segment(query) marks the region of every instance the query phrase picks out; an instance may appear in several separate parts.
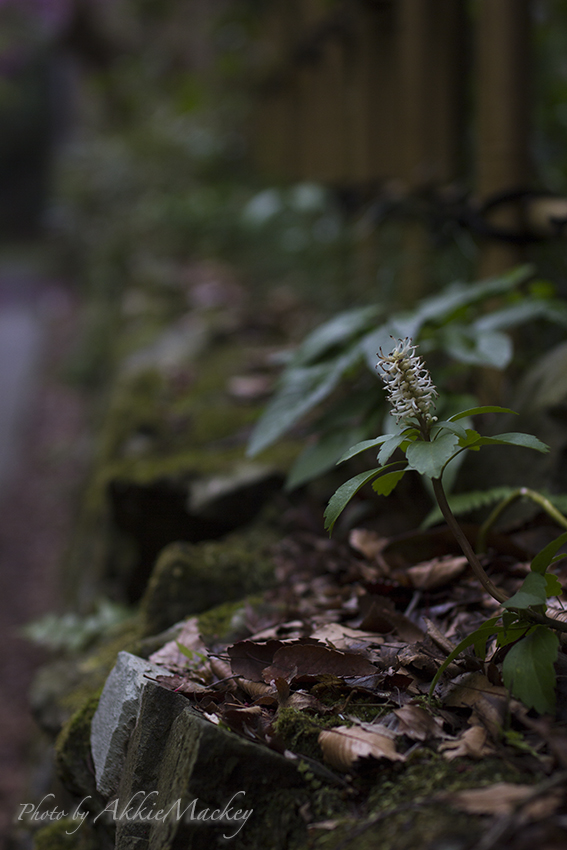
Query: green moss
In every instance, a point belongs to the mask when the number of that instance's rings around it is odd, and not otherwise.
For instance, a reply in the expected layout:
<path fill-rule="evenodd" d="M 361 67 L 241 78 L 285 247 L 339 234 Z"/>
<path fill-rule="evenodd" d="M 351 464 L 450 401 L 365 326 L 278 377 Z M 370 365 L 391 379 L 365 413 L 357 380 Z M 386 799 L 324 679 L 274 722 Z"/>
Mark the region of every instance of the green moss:
<path fill-rule="evenodd" d="M 94 833 L 88 822 L 82 823 L 78 828 L 78 822 L 70 818 L 65 818 L 41 828 L 34 836 L 33 850 L 103 850 L 99 836 Z"/>
<path fill-rule="evenodd" d="M 55 762 L 58 775 L 64 786 L 73 794 L 80 796 L 96 795 L 96 786 L 91 765 L 90 733 L 92 718 L 99 703 L 99 695 L 92 697 L 70 718 L 61 731 L 57 739 L 55 747 Z"/>
<path fill-rule="evenodd" d="M 263 599 L 262 595 L 254 595 L 242 600 L 224 603 L 214 607 L 199 615 L 199 630 L 205 644 L 211 644 L 218 640 L 229 643 L 244 638 L 250 633 L 246 625 L 247 616 L 251 608 L 257 608 L 261 606 Z"/>
<path fill-rule="evenodd" d="M 196 544 L 182 543 L 172 543 L 163 550 L 154 569 L 141 604 L 141 615 L 145 635 L 156 634 L 192 614 L 198 614 L 228 602 L 235 602 L 272 584 L 274 580 L 274 567 L 269 545 L 273 538 L 254 529 L 244 532 L 235 533 L 219 541 L 208 541 Z"/>
<path fill-rule="evenodd" d="M 286 748 L 297 754 L 318 760 L 322 760 L 322 751 L 318 743 L 318 736 L 323 729 L 343 724 L 344 720 L 335 715 L 308 714 L 294 708 L 284 708 L 279 709 L 274 725 L 274 732 L 284 741 Z"/>

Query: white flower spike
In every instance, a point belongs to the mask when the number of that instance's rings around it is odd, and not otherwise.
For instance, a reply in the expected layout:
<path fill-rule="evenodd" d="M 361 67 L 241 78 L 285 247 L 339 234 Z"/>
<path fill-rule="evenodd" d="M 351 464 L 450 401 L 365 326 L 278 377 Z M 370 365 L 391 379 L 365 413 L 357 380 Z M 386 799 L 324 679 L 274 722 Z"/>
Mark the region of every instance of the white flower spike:
<path fill-rule="evenodd" d="M 431 424 L 437 420 L 431 413 L 431 409 L 435 407 L 434 400 L 438 395 L 429 373 L 422 361 L 415 353 L 416 346 L 409 337 L 399 341 L 390 355 L 384 355 L 380 348 L 378 366 L 384 372 L 380 376 L 385 385 L 392 408 L 391 414 L 395 417 L 398 424 L 402 421 L 406 424 L 410 424 L 408 420 L 415 417 L 428 430 Z"/>

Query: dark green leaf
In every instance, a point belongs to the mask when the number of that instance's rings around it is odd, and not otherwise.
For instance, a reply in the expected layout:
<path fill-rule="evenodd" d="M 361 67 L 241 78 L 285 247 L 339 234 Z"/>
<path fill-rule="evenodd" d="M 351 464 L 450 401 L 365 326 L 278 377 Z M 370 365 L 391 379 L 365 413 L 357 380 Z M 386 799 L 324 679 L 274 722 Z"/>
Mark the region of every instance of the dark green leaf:
<path fill-rule="evenodd" d="M 506 368 L 512 360 L 513 354 L 512 340 L 506 335 L 497 331 L 482 331 L 475 326 L 449 325 L 445 331 L 445 342 L 444 347 L 455 360 L 469 365 L 484 366 L 502 369 Z"/>
<path fill-rule="evenodd" d="M 386 464 L 396 449 L 407 440 L 406 433 L 392 435 L 388 440 L 386 440 L 383 444 L 378 454 L 377 458 L 380 464 Z"/>
<path fill-rule="evenodd" d="M 429 320 L 438 322 L 453 314 L 457 310 L 485 299 L 508 291 L 516 287 L 527 279 L 534 272 L 531 266 L 523 266 L 511 270 L 504 275 L 467 285 L 460 283 L 452 284 L 440 293 L 422 300 L 415 311 L 422 323 Z"/>
<path fill-rule="evenodd" d="M 348 430 L 324 433 L 317 442 L 308 444 L 293 464 L 285 484 L 285 490 L 290 491 L 323 474 L 337 463 L 337 459 L 344 451 L 345 447 L 350 445 L 363 435 L 363 428 L 352 428 Z"/>
<path fill-rule="evenodd" d="M 431 478 L 439 478 L 445 465 L 455 453 L 458 442 L 457 436 L 453 434 L 445 434 L 433 442 L 415 441 L 407 448 L 406 453 L 408 464 L 419 473 Z"/>
<path fill-rule="evenodd" d="M 373 490 L 379 495 L 388 496 L 395 488 L 405 473 L 407 468 L 397 471 L 390 472 L 380 476 L 372 483 Z"/>
<path fill-rule="evenodd" d="M 567 306 L 564 301 L 560 301 L 556 299 L 540 299 L 528 298 L 493 312 L 479 319 L 474 323 L 476 328 L 483 330 L 498 330 L 515 327 L 539 318 L 544 318 L 565 327 L 567 323 Z"/>
<path fill-rule="evenodd" d="M 349 344 L 352 338 L 358 335 L 374 323 L 381 310 L 378 304 L 346 311 L 337 315 L 327 322 L 319 326 L 307 336 L 295 354 L 292 360 L 292 367 L 308 365 L 336 346 Z"/>
<path fill-rule="evenodd" d="M 448 430 L 455 434 L 459 437 L 466 438 L 466 431 L 463 426 L 449 420 L 437 421 L 431 430 L 432 438 L 436 438 L 436 435 L 444 430 Z"/>
<path fill-rule="evenodd" d="M 526 609 L 531 606 L 546 604 L 546 582 L 544 577 L 537 573 L 532 572 L 527 575 L 519 590 L 509 599 L 502 606 L 506 608 Z"/>
<path fill-rule="evenodd" d="M 545 454 L 549 451 L 549 447 L 533 435 L 529 434 L 510 432 L 496 435 L 492 437 L 481 437 L 471 444 L 471 448 L 489 445 L 507 445 L 518 446 L 533 449 Z"/>
<path fill-rule="evenodd" d="M 287 369 L 282 378 L 278 390 L 257 423 L 250 439 L 247 452 L 248 456 L 254 456 L 274 442 L 304 415 L 329 395 L 336 387 L 343 376 L 360 358 L 360 351 L 356 347 L 330 363 L 313 366 Z"/>
<path fill-rule="evenodd" d="M 520 699 L 527 708 L 532 708 L 541 713 L 555 713 L 555 683 L 556 679 L 554 667 L 559 645 L 558 637 L 549 629 L 544 626 L 538 625 L 510 649 L 503 662 L 502 672 L 504 684 L 516 698 Z"/>
<path fill-rule="evenodd" d="M 516 411 L 510 409 L 492 405 L 475 407 L 460 412 L 449 417 L 449 421 L 456 421 L 459 419 L 469 416 L 473 416 L 488 413 L 511 413 L 517 415 Z"/>
<path fill-rule="evenodd" d="M 358 474 L 340 486 L 330 499 L 325 512 L 325 528 L 329 530 L 329 534 L 331 534 L 335 523 L 341 513 L 352 498 L 362 487 L 389 467 L 380 467 L 369 471 Z"/>
<path fill-rule="evenodd" d="M 563 588 L 561 584 L 556 576 L 552 574 L 545 574 L 546 588 L 546 595 L 548 598 L 554 596 L 560 596 L 563 592 Z"/>
<path fill-rule="evenodd" d="M 544 574 L 550 564 L 554 561 L 554 557 L 559 549 L 567 542 L 567 531 L 550 543 L 535 556 L 531 563 L 531 570 L 536 573 Z"/>
<path fill-rule="evenodd" d="M 350 447 L 335 463 L 339 464 L 369 449 L 373 448 L 386 442 L 392 435 L 381 435 L 380 437 L 362 441 Z"/>
<path fill-rule="evenodd" d="M 516 617 L 515 620 L 518 624 L 517 626 L 505 628 L 497 637 L 497 643 L 498 647 L 503 647 L 515 642 L 523 637 L 531 626 L 530 624 L 520 624 Z"/>

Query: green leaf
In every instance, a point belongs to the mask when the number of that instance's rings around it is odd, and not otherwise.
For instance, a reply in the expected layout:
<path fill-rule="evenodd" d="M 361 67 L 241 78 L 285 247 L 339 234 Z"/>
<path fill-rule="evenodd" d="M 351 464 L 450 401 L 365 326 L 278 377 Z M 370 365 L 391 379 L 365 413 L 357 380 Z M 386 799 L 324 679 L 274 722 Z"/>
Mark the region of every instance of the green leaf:
<path fill-rule="evenodd" d="M 518 446 L 533 449 L 545 454 L 549 451 L 549 447 L 533 435 L 515 432 L 510 432 L 496 435 L 492 437 L 481 437 L 469 446 L 472 448 L 488 445 L 507 445 Z"/>
<path fill-rule="evenodd" d="M 567 323 L 567 306 L 564 302 L 557 299 L 537 299 L 532 297 L 495 311 L 475 321 L 474 326 L 483 331 L 501 330 L 518 326 L 526 322 L 531 322 L 538 318 L 542 318 L 565 327 Z"/>
<path fill-rule="evenodd" d="M 474 491 L 448 496 L 449 505 L 453 513 L 457 516 L 471 512 L 507 498 L 517 488 L 507 487 L 496 487 L 487 490 L 479 491 Z M 421 525 L 421 529 L 425 529 L 441 521 L 443 517 L 440 509 L 436 506 L 427 516 Z"/>
<path fill-rule="evenodd" d="M 367 483 L 394 464 L 391 464 L 387 467 L 381 467 L 365 472 L 358 474 L 340 486 L 331 498 L 328 504 L 324 515 L 325 519 L 325 529 L 329 529 L 329 534 L 331 534 L 335 523 L 339 516 L 353 496 Z"/>
<path fill-rule="evenodd" d="M 509 599 L 503 603 L 503 607 L 507 608 L 526 609 L 531 606 L 546 604 L 546 582 L 544 577 L 537 573 L 531 572 L 526 577 L 519 590 Z"/>
<path fill-rule="evenodd" d="M 550 543 L 535 556 L 531 563 L 531 570 L 536 573 L 544 574 L 550 564 L 554 562 L 557 550 L 567 542 L 567 531 Z"/>
<path fill-rule="evenodd" d="M 554 664 L 557 658 L 559 643 L 558 637 L 549 629 L 544 626 L 538 625 L 510 649 L 503 662 L 502 673 L 504 684 L 516 698 L 520 699 L 527 708 L 533 708 L 541 714 L 555 712 L 555 675 Z"/>
<path fill-rule="evenodd" d="M 345 446 L 349 446 L 362 435 L 362 428 L 358 427 L 349 429 L 324 433 L 317 442 L 308 444 L 294 462 L 286 480 L 285 489 L 289 492 L 322 474 L 334 466 L 337 462 L 337 458 L 344 452 Z"/>
<path fill-rule="evenodd" d="M 395 488 L 407 470 L 407 467 L 399 471 L 390 472 L 380 476 L 372 483 L 373 490 L 379 495 L 388 496 Z"/>
<path fill-rule="evenodd" d="M 460 642 L 445 660 L 438 670 L 431 684 L 429 692 L 429 698 L 430 700 L 438 682 L 443 673 L 452 662 L 466 649 L 471 646 L 475 646 L 475 651 L 480 658 L 484 659 L 486 652 L 486 642 L 491 635 L 496 634 L 503 630 L 501 626 L 495 626 L 500 616 L 495 616 L 487 621 Z"/>
<path fill-rule="evenodd" d="M 282 376 L 278 390 L 257 423 L 249 441 L 247 452 L 248 456 L 254 456 L 274 442 L 304 415 L 334 391 L 343 376 L 360 358 L 360 350 L 355 346 L 345 354 L 329 363 L 313 366 L 288 368 Z"/>
<path fill-rule="evenodd" d="M 377 438 L 370 439 L 359 442 L 349 448 L 335 463 L 339 464 L 371 448 L 373 448 L 384 443 L 392 436 L 387 434 L 386 435 L 382 435 Z"/>
<path fill-rule="evenodd" d="M 388 440 L 386 440 L 383 444 L 378 454 L 377 458 L 380 464 L 386 464 L 394 452 L 401 444 L 407 440 L 407 435 L 404 433 L 392 435 Z"/>
<path fill-rule="evenodd" d="M 469 416 L 473 416 L 488 413 L 511 413 L 517 415 L 516 411 L 498 406 L 490 405 L 475 407 L 460 412 L 449 417 L 449 421 L 456 421 L 459 419 Z"/>
<path fill-rule="evenodd" d="M 337 346 L 344 345 L 372 325 L 381 311 L 381 307 L 378 304 L 346 311 L 337 315 L 314 330 L 306 337 L 292 359 L 292 367 L 304 366 L 314 362 L 324 354 Z"/>
<path fill-rule="evenodd" d="M 513 354 L 513 346 L 510 337 L 498 331 L 483 331 L 475 326 L 449 325 L 445 331 L 445 341 L 444 348 L 455 360 L 469 365 L 486 366 L 501 369 L 506 368 L 512 360 Z"/>
<path fill-rule="evenodd" d="M 515 616 L 514 621 L 517 625 L 512 626 L 508 626 L 498 635 L 497 640 L 498 647 L 503 647 L 515 642 L 523 637 L 531 626 L 531 624 L 522 623 Z"/>
<path fill-rule="evenodd" d="M 418 315 L 424 320 L 429 319 L 438 320 L 452 314 L 457 310 L 495 295 L 510 291 L 522 283 L 533 274 L 533 266 L 525 265 L 513 269 L 499 276 L 470 284 L 455 283 L 449 286 L 439 294 L 423 299 L 418 305 Z"/>
<path fill-rule="evenodd" d="M 460 437 L 464 439 L 467 435 L 466 430 L 462 425 L 446 420 L 436 422 L 431 431 L 432 437 L 435 438 L 437 434 L 444 430 L 448 430 Z"/>
<path fill-rule="evenodd" d="M 425 441 L 415 441 L 406 449 L 406 455 L 409 466 L 429 478 L 439 478 L 445 465 L 452 457 L 458 444 L 458 437 L 453 434 L 445 434 L 433 442 Z"/>
<path fill-rule="evenodd" d="M 546 588 L 546 595 L 548 598 L 554 596 L 560 596 L 563 592 L 563 588 L 561 584 L 556 576 L 552 574 L 545 574 Z"/>

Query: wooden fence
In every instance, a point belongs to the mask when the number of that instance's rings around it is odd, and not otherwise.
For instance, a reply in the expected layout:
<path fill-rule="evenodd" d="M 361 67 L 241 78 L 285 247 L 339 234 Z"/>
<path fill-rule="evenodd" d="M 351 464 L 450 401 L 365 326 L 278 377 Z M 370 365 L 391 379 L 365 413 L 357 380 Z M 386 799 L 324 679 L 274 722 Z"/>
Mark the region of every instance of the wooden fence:
<path fill-rule="evenodd" d="M 264 174 L 272 179 L 320 181 L 338 187 L 355 187 L 362 195 L 382 192 L 399 197 L 413 197 L 425 192 L 440 192 L 457 181 L 469 186 L 477 203 L 531 185 L 529 147 L 530 0 L 350 0 L 330 3 L 326 0 L 273 0 L 264 4 L 259 43 L 261 59 L 253 134 L 256 160 Z M 502 241 L 487 241 L 482 248 L 479 274 L 498 272 L 519 260 L 520 248 Z M 423 285 L 419 272 L 419 229 L 409 227 L 405 236 L 418 262 L 406 274 L 406 301 L 418 296 Z M 513 229 L 520 226 L 521 207 L 514 203 L 494 207 L 493 225 Z"/>

